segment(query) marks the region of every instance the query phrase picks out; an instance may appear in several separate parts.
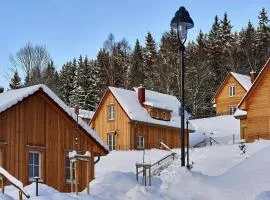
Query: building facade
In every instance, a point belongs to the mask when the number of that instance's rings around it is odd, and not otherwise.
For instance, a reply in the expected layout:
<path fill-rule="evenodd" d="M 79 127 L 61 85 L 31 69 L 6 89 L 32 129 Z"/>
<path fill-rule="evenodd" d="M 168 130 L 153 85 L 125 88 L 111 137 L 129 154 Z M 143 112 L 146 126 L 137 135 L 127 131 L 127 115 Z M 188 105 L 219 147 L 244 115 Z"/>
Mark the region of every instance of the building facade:
<path fill-rule="evenodd" d="M 109 87 L 105 93 L 90 123 L 90 125 L 103 139 L 105 143 L 109 146 L 109 150 L 121 150 L 158 148 L 160 144 L 161 140 L 170 147 L 173 148 L 180 147 L 180 124 L 179 109 L 181 104 L 176 97 L 144 89 L 143 87 L 135 88 L 134 91 L 119 88 Z"/>
<path fill-rule="evenodd" d="M 95 157 L 104 156 L 108 153 L 107 147 L 104 143 L 88 125 L 80 119 L 76 123 L 76 116 L 73 110 L 69 109 L 51 90 L 44 85 L 38 85 L 16 90 L 11 90 L 0 94 L 0 165 L 25 184 L 30 184 L 35 176 L 40 177 L 40 181 L 63 192 L 70 191 L 70 165 L 68 153 L 74 150 L 83 154 L 87 151 L 91 152 L 90 171 L 88 180 L 94 180 Z M 79 163 L 78 168 L 79 190 L 83 190 L 87 186 L 86 173 L 86 163 Z"/>

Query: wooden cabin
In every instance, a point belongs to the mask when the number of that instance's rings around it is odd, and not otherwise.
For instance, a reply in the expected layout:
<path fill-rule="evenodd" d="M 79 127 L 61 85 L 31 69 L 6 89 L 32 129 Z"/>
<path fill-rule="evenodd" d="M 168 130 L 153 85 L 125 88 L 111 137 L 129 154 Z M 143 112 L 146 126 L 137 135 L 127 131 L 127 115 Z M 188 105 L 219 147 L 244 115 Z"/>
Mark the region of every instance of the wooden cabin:
<path fill-rule="evenodd" d="M 234 115 L 236 119 L 240 119 L 241 133 L 241 138 L 247 140 L 245 141 L 251 142 L 259 138 L 270 139 L 270 57 L 261 71 L 258 75 L 250 89 L 242 99 L 238 105 L 238 109 Z"/>
<path fill-rule="evenodd" d="M 251 77 L 233 72 L 230 72 L 225 79 L 217 91 L 213 99 L 213 107 L 214 105 L 216 111 L 216 115 L 233 115 L 236 110 L 236 108 L 239 103 L 244 96 L 250 88 L 254 79 L 255 74 L 251 72 Z"/>
<path fill-rule="evenodd" d="M 93 180 L 95 176 L 94 163 L 96 157 L 108 155 L 108 150 L 106 145 L 98 135 L 81 119 L 77 117 L 73 110 L 64 104 L 49 88 L 44 85 L 37 85 L 15 90 L 11 90 L 0 94 L 0 165 L 25 184 L 29 184 L 33 182 L 33 178 L 36 176 L 40 177 L 40 181 L 61 191 L 66 192 L 70 191 L 70 164 L 68 155 L 70 151 L 75 150 L 83 154 L 88 150 L 91 154 L 89 180 Z M 86 174 L 86 163 L 78 163 L 78 169 L 77 173 L 79 182 L 79 190 L 85 189 L 87 185 Z"/>
<path fill-rule="evenodd" d="M 175 96 L 160 93 L 145 89 L 144 87 L 135 88 L 134 91 L 113 87 L 109 87 L 105 93 L 90 123 L 90 125 L 103 139 L 107 144 L 110 150 L 121 150 L 158 148 L 161 140 L 167 145 L 172 148 L 180 147 L 180 124 L 179 109 L 181 104 Z"/>

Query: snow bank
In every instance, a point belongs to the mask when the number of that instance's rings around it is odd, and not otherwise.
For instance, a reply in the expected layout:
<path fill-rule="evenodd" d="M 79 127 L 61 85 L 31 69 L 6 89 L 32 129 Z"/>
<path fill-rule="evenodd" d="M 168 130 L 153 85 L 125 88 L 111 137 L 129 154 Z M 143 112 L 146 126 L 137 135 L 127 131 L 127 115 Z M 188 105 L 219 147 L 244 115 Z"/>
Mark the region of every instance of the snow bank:
<path fill-rule="evenodd" d="M 195 143 L 195 141 L 204 140 L 204 138 L 212 137 L 217 139 L 219 143 L 223 143 L 226 144 L 230 141 L 233 140 L 233 136 L 234 134 L 236 140 L 240 138 L 240 121 L 236 119 L 235 119 L 233 115 L 222 115 L 224 116 L 219 116 L 206 118 L 190 120 L 190 122 L 196 130 L 195 133 L 191 134 L 191 142 Z M 193 136 L 195 137 L 193 140 Z"/>
<path fill-rule="evenodd" d="M 0 193 L 0 200 L 14 200 L 14 199 L 6 194 Z"/>

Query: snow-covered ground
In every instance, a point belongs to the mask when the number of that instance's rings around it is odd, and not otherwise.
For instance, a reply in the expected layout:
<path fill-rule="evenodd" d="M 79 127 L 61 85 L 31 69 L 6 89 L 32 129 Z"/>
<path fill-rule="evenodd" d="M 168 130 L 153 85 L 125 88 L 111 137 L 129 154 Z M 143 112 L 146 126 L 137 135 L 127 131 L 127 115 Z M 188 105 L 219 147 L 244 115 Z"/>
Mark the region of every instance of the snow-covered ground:
<path fill-rule="evenodd" d="M 54 199 L 78 199 L 82 200 L 86 199 L 97 200 L 110 200 L 114 199 L 119 200 L 134 199 L 146 200 L 150 199 L 161 200 L 196 199 L 200 200 L 223 199 L 251 200 L 270 199 L 270 178 L 269 173 L 270 159 L 269 155 L 270 149 L 270 141 L 258 141 L 253 143 L 247 144 L 247 153 L 242 155 L 237 144 L 208 146 L 191 150 L 190 156 L 194 166 L 190 172 L 185 168 L 180 168 L 180 160 L 176 159 L 169 167 L 163 170 L 159 176 L 153 177 L 151 187 L 144 187 L 139 179 L 137 183 L 135 176 L 135 163 L 142 161 L 143 151 L 113 152 L 106 157 L 102 157 L 96 168 L 96 179 L 90 183 L 90 197 L 84 191 L 77 197 L 72 194 L 66 194 L 60 193 L 55 190 L 44 185 L 41 185 L 40 197 L 34 197 L 34 193 L 35 189 L 34 185 L 26 186 L 24 190 L 28 191 L 33 199 L 51 200 Z M 170 152 L 162 150 L 153 149 L 146 151 L 145 161 L 152 163 Z M 14 198 L 18 198 L 11 186 L 6 188 L 7 194 Z M 180 149 L 176 149 L 176 153 L 180 153 Z"/>

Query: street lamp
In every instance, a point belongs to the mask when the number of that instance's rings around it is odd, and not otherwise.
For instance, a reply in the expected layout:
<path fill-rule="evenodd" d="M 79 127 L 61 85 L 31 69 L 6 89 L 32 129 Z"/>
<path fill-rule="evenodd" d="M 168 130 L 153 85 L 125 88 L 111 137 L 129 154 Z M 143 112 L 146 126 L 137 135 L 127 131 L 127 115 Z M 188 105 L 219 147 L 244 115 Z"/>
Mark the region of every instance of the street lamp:
<path fill-rule="evenodd" d="M 190 29 L 194 27 L 194 25 L 193 21 L 190 16 L 188 11 L 184 7 L 180 7 L 171 21 L 170 25 L 172 29 L 173 30 L 177 33 L 181 54 L 181 62 L 179 62 L 179 66 L 181 75 L 181 166 L 185 166 L 185 129 L 184 131 L 185 123 L 185 112 L 184 107 L 185 109 L 184 102 L 184 67 L 184 54 L 185 48 L 184 44 L 187 38 L 187 33 L 188 29 Z"/>

